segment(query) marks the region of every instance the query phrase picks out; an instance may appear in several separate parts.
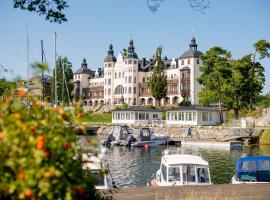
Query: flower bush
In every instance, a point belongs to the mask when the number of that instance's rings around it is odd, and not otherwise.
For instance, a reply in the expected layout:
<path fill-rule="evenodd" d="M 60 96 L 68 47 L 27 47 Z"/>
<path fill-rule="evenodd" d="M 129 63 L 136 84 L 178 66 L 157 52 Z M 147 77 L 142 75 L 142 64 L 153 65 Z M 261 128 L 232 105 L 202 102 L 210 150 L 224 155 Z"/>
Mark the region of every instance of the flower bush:
<path fill-rule="evenodd" d="M 82 162 L 78 159 L 74 159 L 75 150 L 76 136 L 69 124 L 70 120 L 80 116 L 80 113 L 74 114 L 67 113 L 61 108 L 49 108 L 45 109 L 41 103 L 37 100 L 31 100 L 30 106 L 25 106 L 23 100 L 24 92 L 18 92 L 20 97 L 16 99 L 8 98 L 0 102 L 0 199 L 68 199 L 101 199 L 110 198 L 107 196 L 101 196 L 99 192 L 95 190 L 93 185 L 95 181 L 91 175 L 82 169 Z"/>

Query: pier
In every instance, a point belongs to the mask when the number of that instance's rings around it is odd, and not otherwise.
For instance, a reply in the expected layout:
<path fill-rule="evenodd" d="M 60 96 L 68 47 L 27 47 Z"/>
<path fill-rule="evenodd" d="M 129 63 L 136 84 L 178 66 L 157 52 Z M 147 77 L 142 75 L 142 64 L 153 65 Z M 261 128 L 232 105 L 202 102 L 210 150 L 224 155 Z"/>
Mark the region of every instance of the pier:
<path fill-rule="evenodd" d="M 196 186 L 184 186 L 162 187 L 150 187 L 128 188 L 121 188 L 117 190 L 113 190 L 113 198 L 116 200 L 175 200 L 184 199 L 193 200 L 222 199 L 230 199 L 234 200 L 243 199 L 247 200 L 251 199 L 262 200 L 270 200 L 270 184 L 241 184 L 237 185 L 227 184 L 222 185 Z"/>

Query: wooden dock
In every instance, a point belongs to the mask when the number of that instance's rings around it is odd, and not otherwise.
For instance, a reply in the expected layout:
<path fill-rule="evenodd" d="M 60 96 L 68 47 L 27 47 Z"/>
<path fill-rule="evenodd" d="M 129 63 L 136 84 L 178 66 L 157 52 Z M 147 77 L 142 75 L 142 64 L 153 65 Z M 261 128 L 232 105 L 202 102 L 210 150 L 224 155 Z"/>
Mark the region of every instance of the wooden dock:
<path fill-rule="evenodd" d="M 221 199 L 230 200 L 249 200 L 253 199 L 260 200 L 270 200 L 270 184 L 241 184 L 237 185 L 227 184 L 222 185 L 198 186 L 184 186 L 162 187 L 146 187 L 122 188 L 113 190 L 113 198 L 116 200 L 177 200 L 181 199 L 194 200 L 217 200 Z"/>

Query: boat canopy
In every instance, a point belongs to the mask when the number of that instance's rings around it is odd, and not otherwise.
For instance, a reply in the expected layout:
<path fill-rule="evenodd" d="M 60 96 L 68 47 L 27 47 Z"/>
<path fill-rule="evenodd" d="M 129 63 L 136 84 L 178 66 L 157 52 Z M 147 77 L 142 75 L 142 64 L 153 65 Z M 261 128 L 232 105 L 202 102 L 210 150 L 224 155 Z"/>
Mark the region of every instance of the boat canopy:
<path fill-rule="evenodd" d="M 248 172 L 265 171 L 269 171 L 270 173 L 270 156 L 250 156 L 252 157 L 247 157 L 241 158 L 237 161 L 236 168 L 236 172 Z"/>
<path fill-rule="evenodd" d="M 180 165 L 187 164 L 200 165 L 207 166 L 209 165 L 208 162 L 203 159 L 199 156 L 183 154 L 175 154 L 173 155 L 164 155 L 163 157 L 164 163 L 167 163 L 169 165 Z"/>
<path fill-rule="evenodd" d="M 270 182 L 270 156 L 254 156 L 250 157 L 241 158 L 237 161 L 236 166 L 236 174 L 238 178 L 240 181 L 265 182 Z"/>
<path fill-rule="evenodd" d="M 149 129 L 145 128 L 141 128 L 143 129 L 133 129 L 133 133 L 132 134 L 135 139 L 139 142 L 148 141 L 150 141 L 151 137 L 150 139 L 151 134 Z"/>

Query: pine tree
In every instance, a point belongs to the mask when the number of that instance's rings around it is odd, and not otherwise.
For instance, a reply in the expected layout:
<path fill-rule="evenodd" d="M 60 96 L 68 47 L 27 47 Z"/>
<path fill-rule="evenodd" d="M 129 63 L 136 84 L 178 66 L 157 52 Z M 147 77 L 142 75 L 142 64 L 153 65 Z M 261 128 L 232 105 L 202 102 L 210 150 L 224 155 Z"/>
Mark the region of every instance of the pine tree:
<path fill-rule="evenodd" d="M 161 57 L 162 49 L 160 46 L 156 51 L 156 56 L 154 62 L 155 62 L 155 66 L 152 74 L 150 79 L 148 83 L 148 87 L 150 88 L 152 95 L 156 100 L 158 105 L 160 105 L 160 103 L 161 99 L 166 97 L 167 93 L 167 79 L 166 75 L 164 71 L 164 64 Z"/>

